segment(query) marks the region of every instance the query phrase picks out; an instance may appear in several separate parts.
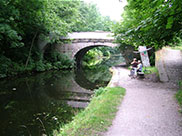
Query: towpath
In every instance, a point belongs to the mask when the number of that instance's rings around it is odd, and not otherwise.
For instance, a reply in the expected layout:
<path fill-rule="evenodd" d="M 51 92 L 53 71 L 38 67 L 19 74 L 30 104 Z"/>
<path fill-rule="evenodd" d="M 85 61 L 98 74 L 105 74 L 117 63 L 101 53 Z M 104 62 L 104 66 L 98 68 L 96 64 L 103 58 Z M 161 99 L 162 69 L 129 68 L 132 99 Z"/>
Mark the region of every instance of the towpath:
<path fill-rule="evenodd" d="M 116 67 L 112 70 L 114 70 L 114 75 L 110 86 L 120 86 L 126 88 L 126 94 L 121 105 L 120 106 L 112 125 L 104 135 L 105 136 L 182 136 L 182 115 L 178 112 L 179 108 L 174 96 L 177 90 L 176 87 L 171 84 L 167 84 L 156 82 L 158 83 L 150 82 L 145 80 L 131 79 L 128 76 L 129 72 L 130 71 L 124 68 Z"/>

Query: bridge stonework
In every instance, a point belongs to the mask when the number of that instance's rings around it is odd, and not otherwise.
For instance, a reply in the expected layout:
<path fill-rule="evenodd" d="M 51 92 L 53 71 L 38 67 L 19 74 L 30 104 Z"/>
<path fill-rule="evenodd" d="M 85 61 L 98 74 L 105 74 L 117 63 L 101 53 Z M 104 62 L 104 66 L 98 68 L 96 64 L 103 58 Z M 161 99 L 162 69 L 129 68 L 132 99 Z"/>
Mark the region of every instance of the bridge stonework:
<path fill-rule="evenodd" d="M 108 32 L 81 32 L 79 33 L 73 34 L 69 37 L 63 39 L 67 39 L 66 40 L 70 39 L 71 41 L 72 42 L 68 43 L 62 45 L 58 44 L 55 46 L 56 50 L 64 54 L 65 54 L 72 59 L 74 59 L 74 57 L 77 53 L 79 51 L 87 47 L 94 46 L 104 46 L 115 47 L 119 45 L 115 43 L 113 43 L 114 39 L 113 37 L 105 36 L 108 34 L 112 34 Z"/>

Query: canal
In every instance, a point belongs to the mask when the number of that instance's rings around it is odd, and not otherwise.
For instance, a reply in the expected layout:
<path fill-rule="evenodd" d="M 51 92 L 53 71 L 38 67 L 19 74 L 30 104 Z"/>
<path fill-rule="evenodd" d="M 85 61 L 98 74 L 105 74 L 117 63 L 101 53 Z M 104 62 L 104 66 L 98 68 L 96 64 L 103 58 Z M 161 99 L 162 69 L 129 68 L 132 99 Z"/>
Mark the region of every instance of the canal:
<path fill-rule="evenodd" d="M 39 136 L 43 134 L 52 135 L 54 131 L 59 129 L 63 125 L 71 121 L 72 119 L 79 111 L 87 106 L 95 88 L 103 87 L 107 85 L 111 78 L 111 74 L 108 68 L 110 67 L 99 66 L 97 69 L 92 69 L 68 71 L 51 71 L 37 74 L 30 76 L 5 80 L 0 80 L 0 136 Z"/>

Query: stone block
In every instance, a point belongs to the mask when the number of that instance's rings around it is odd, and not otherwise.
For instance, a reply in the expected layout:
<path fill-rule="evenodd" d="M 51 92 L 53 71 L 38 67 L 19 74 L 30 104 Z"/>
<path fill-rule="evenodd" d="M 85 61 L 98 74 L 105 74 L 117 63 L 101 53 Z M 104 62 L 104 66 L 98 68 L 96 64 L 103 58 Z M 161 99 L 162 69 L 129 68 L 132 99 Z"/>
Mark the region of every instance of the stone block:
<path fill-rule="evenodd" d="M 156 52 L 156 66 L 159 72 L 160 81 L 165 82 L 176 82 L 176 83 L 180 80 L 182 80 L 182 51 L 178 50 L 174 50 L 169 48 L 164 48 L 161 50 Z"/>

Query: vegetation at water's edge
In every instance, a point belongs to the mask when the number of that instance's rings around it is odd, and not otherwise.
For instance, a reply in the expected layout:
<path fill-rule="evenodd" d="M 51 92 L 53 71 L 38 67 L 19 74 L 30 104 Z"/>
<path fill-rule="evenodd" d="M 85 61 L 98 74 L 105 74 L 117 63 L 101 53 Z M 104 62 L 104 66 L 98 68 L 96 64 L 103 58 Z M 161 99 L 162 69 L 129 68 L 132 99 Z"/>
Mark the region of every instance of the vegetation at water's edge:
<path fill-rule="evenodd" d="M 91 102 L 87 108 L 83 111 L 74 117 L 74 120 L 70 123 L 61 128 L 59 132 L 55 132 L 54 135 L 63 136 L 91 136 L 96 135 L 107 130 L 108 127 L 110 126 L 115 115 L 116 114 L 118 105 L 120 104 L 122 99 L 125 94 L 125 89 L 120 87 L 116 87 L 110 88 L 111 87 L 107 87 L 105 88 L 101 88 L 97 90 L 96 89 L 95 95 L 92 99 Z"/>

